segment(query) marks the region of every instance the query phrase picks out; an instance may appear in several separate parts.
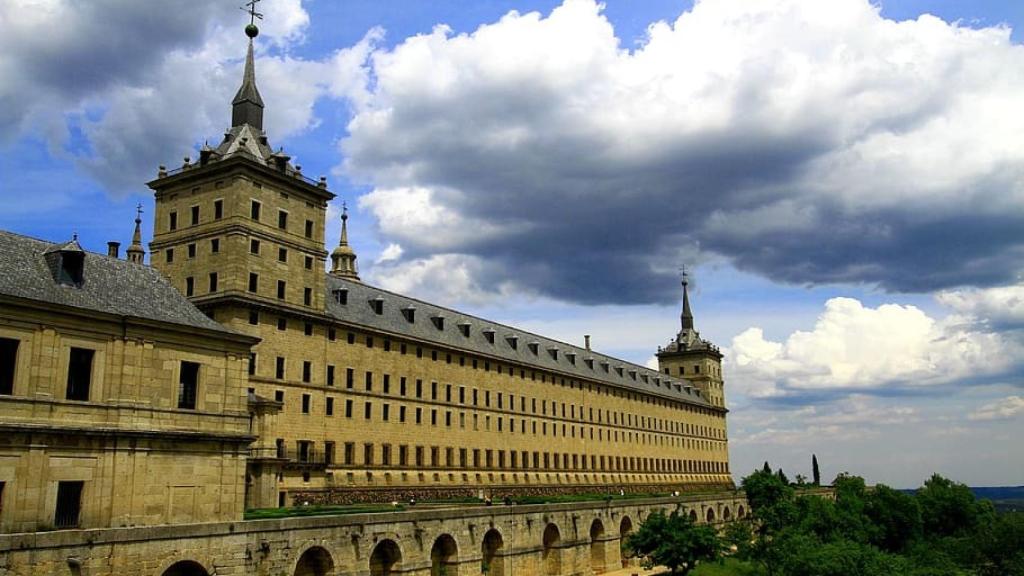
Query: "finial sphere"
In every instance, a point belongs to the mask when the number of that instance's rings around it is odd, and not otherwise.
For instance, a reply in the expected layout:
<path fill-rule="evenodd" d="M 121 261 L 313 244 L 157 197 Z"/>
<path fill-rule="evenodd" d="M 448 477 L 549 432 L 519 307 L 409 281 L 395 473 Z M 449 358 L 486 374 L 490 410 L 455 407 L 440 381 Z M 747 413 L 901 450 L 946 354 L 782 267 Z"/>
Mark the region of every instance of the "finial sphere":
<path fill-rule="evenodd" d="M 245 27 L 245 34 L 250 38 L 254 38 L 258 36 L 259 32 L 259 28 L 254 24 L 250 24 Z"/>

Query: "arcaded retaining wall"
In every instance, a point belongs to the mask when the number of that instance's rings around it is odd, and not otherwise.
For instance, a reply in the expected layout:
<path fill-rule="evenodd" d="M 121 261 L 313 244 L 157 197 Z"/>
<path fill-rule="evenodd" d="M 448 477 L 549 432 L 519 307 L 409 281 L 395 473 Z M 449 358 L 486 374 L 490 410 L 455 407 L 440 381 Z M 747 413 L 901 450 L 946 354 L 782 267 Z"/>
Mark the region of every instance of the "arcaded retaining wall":
<path fill-rule="evenodd" d="M 293 576 L 371 576 L 392 574 L 462 576 L 592 575 L 624 567 L 620 546 L 621 537 L 636 529 L 653 510 L 681 510 L 705 522 L 719 523 L 747 515 L 747 505 L 743 492 L 731 492 L 663 498 L 560 504 L 423 509 L 384 513 L 112 529 L 78 530 L 0 535 L 0 576 L 55 575 L 91 576 L 112 575 L 169 576 L 242 575 Z"/>

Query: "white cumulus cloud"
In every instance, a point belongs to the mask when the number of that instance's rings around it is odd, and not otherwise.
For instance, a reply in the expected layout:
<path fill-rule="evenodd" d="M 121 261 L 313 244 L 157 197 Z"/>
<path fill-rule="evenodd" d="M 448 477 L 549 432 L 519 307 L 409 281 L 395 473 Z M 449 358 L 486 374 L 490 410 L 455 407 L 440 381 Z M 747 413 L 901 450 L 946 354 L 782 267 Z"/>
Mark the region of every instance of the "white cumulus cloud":
<path fill-rule="evenodd" d="M 969 419 L 979 421 L 1009 419 L 1017 417 L 1024 414 L 1024 397 L 1014 395 L 982 406 L 968 415 Z"/>

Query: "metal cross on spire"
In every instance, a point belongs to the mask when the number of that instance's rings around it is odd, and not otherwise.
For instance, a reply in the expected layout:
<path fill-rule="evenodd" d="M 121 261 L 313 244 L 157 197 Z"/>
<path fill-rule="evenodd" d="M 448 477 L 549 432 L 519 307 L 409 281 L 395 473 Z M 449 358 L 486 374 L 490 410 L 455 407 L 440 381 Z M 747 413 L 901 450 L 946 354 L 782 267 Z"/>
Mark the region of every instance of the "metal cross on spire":
<path fill-rule="evenodd" d="M 141 221 L 141 216 L 143 212 L 143 207 L 141 203 L 140 202 L 137 206 L 137 217 L 136 221 Z"/>
<path fill-rule="evenodd" d="M 255 25 L 255 19 L 263 19 L 263 14 L 256 11 L 256 5 L 262 0 L 251 0 L 243 6 L 239 8 L 248 12 L 250 16 L 250 25 Z"/>

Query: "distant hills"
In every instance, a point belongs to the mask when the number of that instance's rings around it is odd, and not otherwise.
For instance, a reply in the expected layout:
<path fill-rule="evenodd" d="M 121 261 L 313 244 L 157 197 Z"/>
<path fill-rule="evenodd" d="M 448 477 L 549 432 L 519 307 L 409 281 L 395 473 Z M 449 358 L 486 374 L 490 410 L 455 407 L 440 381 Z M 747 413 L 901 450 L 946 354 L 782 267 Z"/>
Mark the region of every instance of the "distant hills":
<path fill-rule="evenodd" d="M 1014 487 L 971 487 L 972 491 L 978 499 L 987 499 L 992 501 L 997 510 L 1002 511 L 1024 511 L 1024 486 L 1018 486 Z"/>

